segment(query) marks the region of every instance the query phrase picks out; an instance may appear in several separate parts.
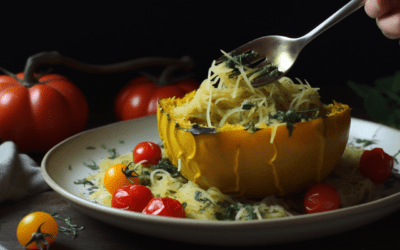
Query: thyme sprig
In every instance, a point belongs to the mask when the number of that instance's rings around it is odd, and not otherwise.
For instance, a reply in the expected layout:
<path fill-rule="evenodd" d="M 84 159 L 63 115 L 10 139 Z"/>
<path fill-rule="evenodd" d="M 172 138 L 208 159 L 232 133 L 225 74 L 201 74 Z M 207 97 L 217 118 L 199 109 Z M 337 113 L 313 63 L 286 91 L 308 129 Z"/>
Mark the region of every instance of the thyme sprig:
<path fill-rule="evenodd" d="M 60 226 L 60 227 L 59 231 L 67 235 L 73 235 L 73 239 L 77 237 L 77 231 L 83 230 L 84 228 L 83 226 L 79 226 L 71 223 L 71 218 L 69 217 L 64 218 L 58 215 L 59 214 L 55 212 L 51 214 L 54 218 L 58 219 L 64 222 L 68 227 Z"/>

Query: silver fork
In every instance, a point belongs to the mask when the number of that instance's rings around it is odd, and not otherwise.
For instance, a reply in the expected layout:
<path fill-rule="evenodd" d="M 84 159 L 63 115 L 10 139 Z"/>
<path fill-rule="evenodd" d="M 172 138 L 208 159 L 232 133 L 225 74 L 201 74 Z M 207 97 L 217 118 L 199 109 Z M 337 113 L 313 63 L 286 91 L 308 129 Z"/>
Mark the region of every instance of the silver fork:
<path fill-rule="evenodd" d="M 251 68 L 258 68 L 264 72 L 264 74 L 257 78 L 251 84 L 256 87 L 265 85 L 282 77 L 290 70 L 302 49 L 312 40 L 326 30 L 352 13 L 364 5 L 365 0 L 352 0 L 307 34 L 298 38 L 290 38 L 282 36 L 267 36 L 256 39 L 239 47 L 228 54 L 232 56 L 236 56 L 235 59 L 241 60 L 240 64 L 244 65 Z M 216 61 L 217 64 L 229 59 L 223 55 L 221 58 Z M 240 73 L 233 73 L 232 77 L 236 76 Z"/>

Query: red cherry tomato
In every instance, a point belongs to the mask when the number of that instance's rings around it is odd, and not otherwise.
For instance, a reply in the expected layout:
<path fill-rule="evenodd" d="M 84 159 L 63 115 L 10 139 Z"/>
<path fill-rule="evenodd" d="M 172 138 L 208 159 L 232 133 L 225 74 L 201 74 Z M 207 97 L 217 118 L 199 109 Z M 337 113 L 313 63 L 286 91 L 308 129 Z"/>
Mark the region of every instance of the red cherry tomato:
<path fill-rule="evenodd" d="M 144 166 L 149 165 L 153 165 L 158 164 L 158 163 L 162 158 L 162 153 L 160 148 L 156 143 L 145 141 L 147 142 L 142 142 L 140 143 L 134 148 L 133 153 L 133 161 L 138 164 L 139 163 Z"/>
<path fill-rule="evenodd" d="M 137 212 L 141 212 L 146 206 L 153 197 L 154 197 L 149 188 L 142 185 L 132 184 L 134 185 L 129 185 L 118 189 L 114 194 L 111 201 L 111 206 L 115 208 Z"/>
<path fill-rule="evenodd" d="M 115 111 L 116 115 L 119 120 L 127 120 L 155 114 L 157 113 L 158 99 L 174 97 L 179 98 L 183 97 L 187 93 L 199 88 L 199 84 L 197 81 L 190 79 L 181 80 L 169 85 L 163 86 L 159 86 L 146 77 L 142 76 L 134 79 L 121 89 L 116 98 L 115 105 Z"/>
<path fill-rule="evenodd" d="M 186 218 L 186 214 L 182 205 L 178 200 L 170 198 L 166 197 L 168 198 L 153 198 L 142 211 L 143 214 L 147 214 L 163 216 L 181 218 Z"/>
<path fill-rule="evenodd" d="M 328 184 L 324 183 L 318 183 L 311 186 L 306 193 L 303 202 L 305 211 L 310 214 L 313 213 L 323 212 L 338 209 L 340 206 L 340 196 L 337 190 L 332 186 Z"/>
<path fill-rule="evenodd" d="M 360 159 L 360 165 L 359 170 L 362 175 L 377 184 L 380 184 L 386 181 L 390 174 L 393 168 L 394 164 L 394 158 L 384 152 L 382 148 L 375 148 L 371 150 L 365 150 L 362 155 Z"/>

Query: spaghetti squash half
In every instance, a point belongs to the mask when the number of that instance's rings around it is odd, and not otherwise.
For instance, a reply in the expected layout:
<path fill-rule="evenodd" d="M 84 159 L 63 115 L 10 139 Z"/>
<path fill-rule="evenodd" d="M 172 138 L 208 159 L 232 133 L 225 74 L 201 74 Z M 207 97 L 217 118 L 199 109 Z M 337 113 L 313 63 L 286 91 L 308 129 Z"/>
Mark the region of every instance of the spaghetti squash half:
<path fill-rule="evenodd" d="M 262 198 L 272 194 L 282 196 L 299 192 L 316 182 L 320 182 L 335 168 L 345 149 L 348 139 L 350 124 L 350 108 L 346 105 L 335 102 L 326 106 L 320 102 L 318 90 L 300 81 L 297 85 L 290 78 L 284 77 L 266 86 L 255 88 L 251 86 L 251 81 L 257 78 L 258 72 L 246 67 L 227 55 L 229 60 L 218 65 L 212 64 L 207 79 L 203 81 L 199 89 L 188 94 L 182 98 L 171 98 L 159 100 L 157 116 L 159 134 L 164 144 L 165 150 L 174 165 L 180 167 L 180 171 L 184 177 L 205 189 L 215 187 L 227 194 L 235 194 L 249 198 Z M 235 71 L 241 73 L 236 77 L 230 76 Z M 229 66 L 232 61 L 234 61 L 234 67 Z"/>

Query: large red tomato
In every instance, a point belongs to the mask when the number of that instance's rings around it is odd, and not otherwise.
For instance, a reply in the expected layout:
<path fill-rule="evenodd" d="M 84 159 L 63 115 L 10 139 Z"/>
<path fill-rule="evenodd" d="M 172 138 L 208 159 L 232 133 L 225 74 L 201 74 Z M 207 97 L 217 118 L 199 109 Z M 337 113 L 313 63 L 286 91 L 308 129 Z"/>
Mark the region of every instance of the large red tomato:
<path fill-rule="evenodd" d="M 68 137 L 83 130 L 87 124 L 89 112 L 87 101 L 81 91 L 68 79 L 60 75 L 52 74 L 41 76 L 38 80 L 38 84 L 31 86 L 25 86 L 21 83 L 24 75 L 22 72 L 17 75 L 18 80 L 10 76 L 4 75 L 0 75 L 0 143 L 6 141 L 14 141 L 21 152 L 45 152 L 59 142 Z"/>
<path fill-rule="evenodd" d="M 158 99 L 163 98 L 169 98 L 174 96 L 178 98 L 182 97 L 187 93 L 199 88 L 199 83 L 193 80 L 189 79 L 182 80 L 166 86 L 159 86 L 146 77 L 142 76 L 130 81 L 126 86 L 121 89 L 116 98 L 115 105 L 115 114 L 119 120 L 127 120 L 141 117 L 149 115 L 155 115 L 157 112 Z"/>

